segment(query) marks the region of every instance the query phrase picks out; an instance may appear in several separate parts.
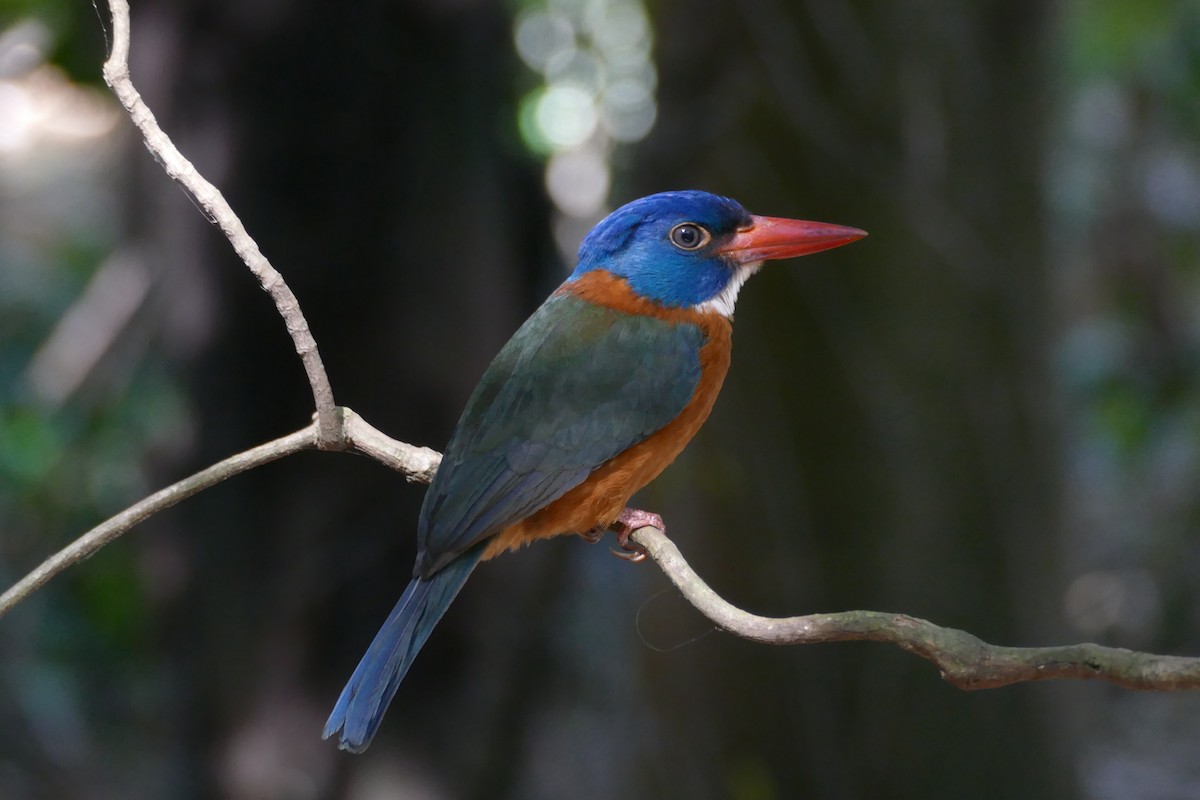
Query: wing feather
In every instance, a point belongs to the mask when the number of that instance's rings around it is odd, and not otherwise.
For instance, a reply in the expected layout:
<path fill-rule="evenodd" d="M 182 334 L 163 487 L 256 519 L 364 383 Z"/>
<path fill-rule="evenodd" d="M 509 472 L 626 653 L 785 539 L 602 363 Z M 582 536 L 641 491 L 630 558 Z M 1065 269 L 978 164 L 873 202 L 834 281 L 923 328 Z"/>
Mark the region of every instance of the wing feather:
<path fill-rule="evenodd" d="M 673 421 L 690 401 L 701 378 L 699 354 L 705 338 L 698 326 L 621 312 L 562 293 L 551 296 L 529 319 L 494 359 L 468 402 L 425 499 L 419 523 L 417 573 L 427 577 L 455 555 L 546 506 L 582 482 L 601 464 Z"/>

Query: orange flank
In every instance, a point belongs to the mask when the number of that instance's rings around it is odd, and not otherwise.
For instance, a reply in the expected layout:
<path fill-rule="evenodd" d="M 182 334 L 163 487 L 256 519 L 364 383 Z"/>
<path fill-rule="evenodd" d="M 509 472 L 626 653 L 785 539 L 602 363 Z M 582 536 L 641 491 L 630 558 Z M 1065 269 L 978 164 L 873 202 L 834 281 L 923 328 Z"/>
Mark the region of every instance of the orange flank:
<path fill-rule="evenodd" d="M 582 483 L 536 513 L 499 531 L 488 544 L 483 556 L 485 560 L 533 541 L 568 533 L 582 533 L 598 526 L 607 528 L 614 522 L 636 492 L 651 481 L 677 457 L 708 417 L 730 365 L 732 327 L 729 320 L 716 312 L 702 313 L 689 308 L 667 308 L 634 295 L 625 279 L 597 270 L 586 273 L 557 291 L 571 293 L 587 301 L 630 314 L 650 316 L 678 324 L 685 323 L 696 325 L 705 333 L 705 342 L 700 351 L 701 378 L 690 401 L 674 420 L 648 437 L 602 464 Z"/>

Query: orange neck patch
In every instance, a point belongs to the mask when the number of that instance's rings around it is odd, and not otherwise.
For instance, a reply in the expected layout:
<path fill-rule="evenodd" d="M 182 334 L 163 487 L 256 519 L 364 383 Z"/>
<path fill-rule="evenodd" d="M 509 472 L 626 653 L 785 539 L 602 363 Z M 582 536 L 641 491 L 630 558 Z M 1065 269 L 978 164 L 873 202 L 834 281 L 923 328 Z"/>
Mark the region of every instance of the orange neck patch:
<path fill-rule="evenodd" d="M 635 294 L 625 279 L 603 270 L 592 270 L 572 281 L 566 282 L 556 290 L 555 294 L 570 294 L 588 302 L 629 314 L 654 317 L 669 322 L 694 324 L 709 334 L 713 321 L 728 322 L 723 316 L 715 312 L 702 312 L 692 308 L 672 308 L 663 306 Z"/>

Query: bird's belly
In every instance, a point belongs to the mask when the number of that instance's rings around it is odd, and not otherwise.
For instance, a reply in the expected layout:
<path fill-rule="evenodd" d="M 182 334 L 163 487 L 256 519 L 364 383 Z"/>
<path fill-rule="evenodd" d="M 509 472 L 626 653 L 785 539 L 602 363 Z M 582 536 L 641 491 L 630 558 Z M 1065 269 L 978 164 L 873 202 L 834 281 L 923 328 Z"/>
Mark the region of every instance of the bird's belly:
<path fill-rule="evenodd" d="M 682 451 L 708 417 L 729 367 L 730 345 L 730 325 L 722 319 L 707 330 L 708 340 L 701 350 L 702 377 L 692 399 L 676 419 L 648 437 L 600 465 L 582 483 L 534 514 L 499 531 L 492 539 L 484 553 L 485 560 L 536 540 L 567 533 L 585 532 L 599 526 L 606 529 L 613 523 L 635 493 L 660 474 Z"/>

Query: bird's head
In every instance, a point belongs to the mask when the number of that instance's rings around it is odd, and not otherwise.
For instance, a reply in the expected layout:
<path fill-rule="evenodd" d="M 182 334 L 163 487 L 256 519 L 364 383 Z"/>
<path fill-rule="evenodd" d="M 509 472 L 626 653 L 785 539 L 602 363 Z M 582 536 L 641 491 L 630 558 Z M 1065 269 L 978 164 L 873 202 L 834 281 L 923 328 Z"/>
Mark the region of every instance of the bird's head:
<path fill-rule="evenodd" d="M 695 190 L 653 194 L 620 207 L 595 226 L 581 243 L 578 263 L 570 281 L 594 270 L 603 270 L 624 278 L 637 295 L 667 307 L 696 307 L 731 316 L 740 287 L 750 275 L 757 271 L 765 260 L 789 258 L 845 245 L 868 234 L 858 229 L 813 222 L 751 215 L 735 200 Z"/>

